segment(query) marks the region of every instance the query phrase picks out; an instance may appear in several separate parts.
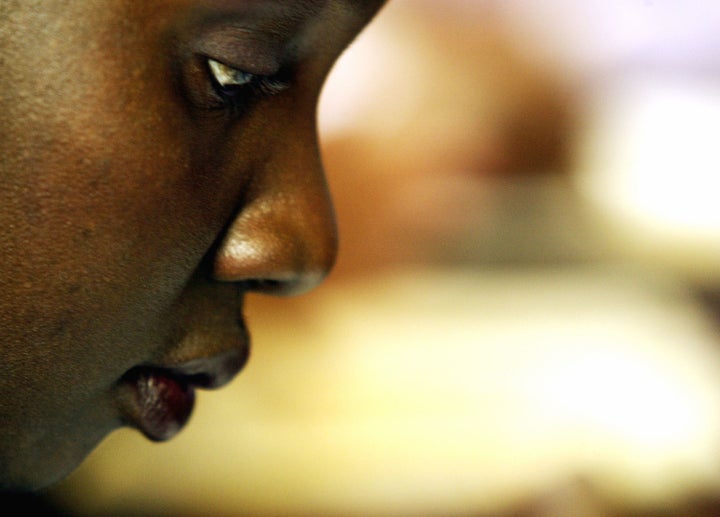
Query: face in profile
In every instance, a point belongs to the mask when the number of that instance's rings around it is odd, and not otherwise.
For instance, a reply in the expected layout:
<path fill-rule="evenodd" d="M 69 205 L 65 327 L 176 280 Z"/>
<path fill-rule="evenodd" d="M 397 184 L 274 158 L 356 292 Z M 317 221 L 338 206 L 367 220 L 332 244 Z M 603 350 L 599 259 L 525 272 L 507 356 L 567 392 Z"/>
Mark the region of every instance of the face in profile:
<path fill-rule="evenodd" d="M 0 486 L 6 489 L 35 489 L 57 481 L 74 468 L 104 436 L 120 426 L 133 426 L 152 440 L 167 440 L 180 430 L 192 411 L 195 388 L 216 388 L 230 381 L 248 357 L 248 335 L 241 313 L 245 293 L 296 294 L 314 287 L 330 269 L 336 250 L 335 226 L 318 153 L 314 113 L 321 86 L 334 60 L 380 7 L 382 0 L 113 0 L 90 2 L 8 0 L 0 5 L 0 226 L 0 342 L 4 372 L 0 377 Z"/>

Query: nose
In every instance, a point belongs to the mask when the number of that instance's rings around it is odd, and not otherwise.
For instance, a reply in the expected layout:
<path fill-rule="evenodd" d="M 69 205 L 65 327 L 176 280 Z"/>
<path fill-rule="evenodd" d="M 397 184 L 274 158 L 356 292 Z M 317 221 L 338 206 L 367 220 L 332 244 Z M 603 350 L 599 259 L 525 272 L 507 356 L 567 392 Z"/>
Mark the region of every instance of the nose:
<path fill-rule="evenodd" d="M 317 286 L 326 276 L 334 263 L 338 248 L 335 218 L 315 140 L 312 145 L 295 144 L 295 148 L 288 151 L 265 164 L 262 171 L 253 177 L 244 196 L 245 201 L 223 238 L 214 258 L 214 276 L 217 280 L 244 283 L 251 290 L 268 294 L 293 295 L 304 293 Z"/>

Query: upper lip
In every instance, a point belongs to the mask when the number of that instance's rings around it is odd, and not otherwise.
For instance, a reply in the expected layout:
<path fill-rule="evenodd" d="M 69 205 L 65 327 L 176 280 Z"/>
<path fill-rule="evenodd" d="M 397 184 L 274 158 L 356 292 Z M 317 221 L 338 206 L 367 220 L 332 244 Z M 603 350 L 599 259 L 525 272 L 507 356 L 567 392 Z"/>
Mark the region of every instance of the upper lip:
<path fill-rule="evenodd" d="M 242 317 L 236 319 L 234 324 L 229 324 L 221 330 L 213 330 L 196 333 L 192 332 L 179 342 L 173 355 L 158 363 L 146 363 L 138 367 L 163 372 L 181 380 L 191 386 L 206 389 L 214 389 L 224 386 L 234 378 L 242 369 L 249 359 L 250 347 L 250 337 Z M 206 349 L 210 348 L 213 352 L 207 355 L 200 355 L 190 351 Z"/>
<path fill-rule="evenodd" d="M 209 357 L 196 358 L 176 365 L 159 367 L 149 366 L 150 369 L 164 370 L 173 376 L 181 379 L 190 385 L 200 388 L 213 389 L 223 386 L 233 379 L 246 363 L 249 356 L 249 348 L 245 346 L 240 348 L 234 348 Z"/>

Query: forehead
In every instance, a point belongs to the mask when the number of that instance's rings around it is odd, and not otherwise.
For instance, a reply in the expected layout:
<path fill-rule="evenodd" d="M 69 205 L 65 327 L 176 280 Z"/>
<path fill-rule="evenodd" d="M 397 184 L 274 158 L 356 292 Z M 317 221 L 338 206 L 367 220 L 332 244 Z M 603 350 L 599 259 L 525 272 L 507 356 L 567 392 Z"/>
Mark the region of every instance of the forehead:
<path fill-rule="evenodd" d="M 248 28 L 255 32 L 279 36 L 283 39 L 293 38 L 303 26 L 318 37 L 314 44 L 326 45 L 321 35 L 330 37 L 337 32 L 352 35 L 374 16 L 386 0 L 119 0 L 112 0 L 75 2 L 71 0 L 0 0 L 0 48 L 6 51 L 13 48 L 35 49 L 42 54 L 42 46 L 49 53 L 47 41 L 51 39 L 57 51 L 70 47 L 70 40 L 86 38 L 94 39 L 101 38 L 118 43 L 152 38 L 156 34 L 197 34 L 215 26 L 233 26 L 237 29 Z"/>
<path fill-rule="evenodd" d="M 289 22 L 302 20 L 317 15 L 329 1 L 327 0 L 291 0 L 287 1 L 271 0 L 183 0 L 184 6 L 198 12 L 212 13 L 257 20 L 269 19 L 280 20 L 285 20 Z"/>
<path fill-rule="evenodd" d="M 35 17 L 72 12 L 79 15 L 96 16 L 107 19 L 112 15 L 134 15 L 142 12 L 157 15 L 185 12 L 203 12 L 208 15 L 215 13 L 219 16 L 225 15 L 245 18 L 285 20 L 298 22 L 320 14 L 327 10 L 350 13 L 371 17 L 386 0 L 145 0 L 141 2 L 134 0 L 112 0 L 80 2 L 69 0 L 0 0 L 0 26 L 30 21 L 23 16 Z"/>
<path fill-rule="evenodd" d="M 294 12 L 299 13 L 311 13 L 318 10 L 330 0 L 223 0 L 196 0 L 196 5 L 225 10 L 246 11 L 271 10 L 290 14 Z"/>
<path fill-rule="evenodd" d="M 385 0 L 198 0 L 192 3 L 223 9 L 271 9 L 301 12 L 311 12 L 320 10 L 324 6 L 331 3 L 340 4 L 346 4 L 351 7 L 361 10 L 376 8 L 385 2 Z"/>
<path fill-rule="evenodd" d="M 251 22 L 276 24 L 287 27 L 312 20 L 329 14 L 350 16 L 357 19 L 367 21 L 386 0 L 181 0 L 192 12 L 203 13 L 209 16 L 215 15 L 223 17 L 241 18 Z"/>

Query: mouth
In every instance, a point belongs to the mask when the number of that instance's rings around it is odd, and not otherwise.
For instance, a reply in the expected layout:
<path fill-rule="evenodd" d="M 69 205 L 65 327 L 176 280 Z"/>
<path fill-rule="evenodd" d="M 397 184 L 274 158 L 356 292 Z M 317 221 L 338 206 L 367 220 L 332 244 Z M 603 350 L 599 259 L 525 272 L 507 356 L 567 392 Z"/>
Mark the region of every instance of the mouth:
<path fill-rule="evenodd" d="M 152 441 L 165 441 L 174 437 L 185 425 L 191 416 L 195 401 L 195 388 L 208 389 L 215 389 L 227 384 L 243 367 L 247 361 L 249 346 L 239 347 L 208 358 L 199 358 L 171 367 L 147 365 L 140 365 L 132 368 L 124 374 L 119 383 L 119 397 L 123 419 L 126 424 L 136 428 Z"/>

